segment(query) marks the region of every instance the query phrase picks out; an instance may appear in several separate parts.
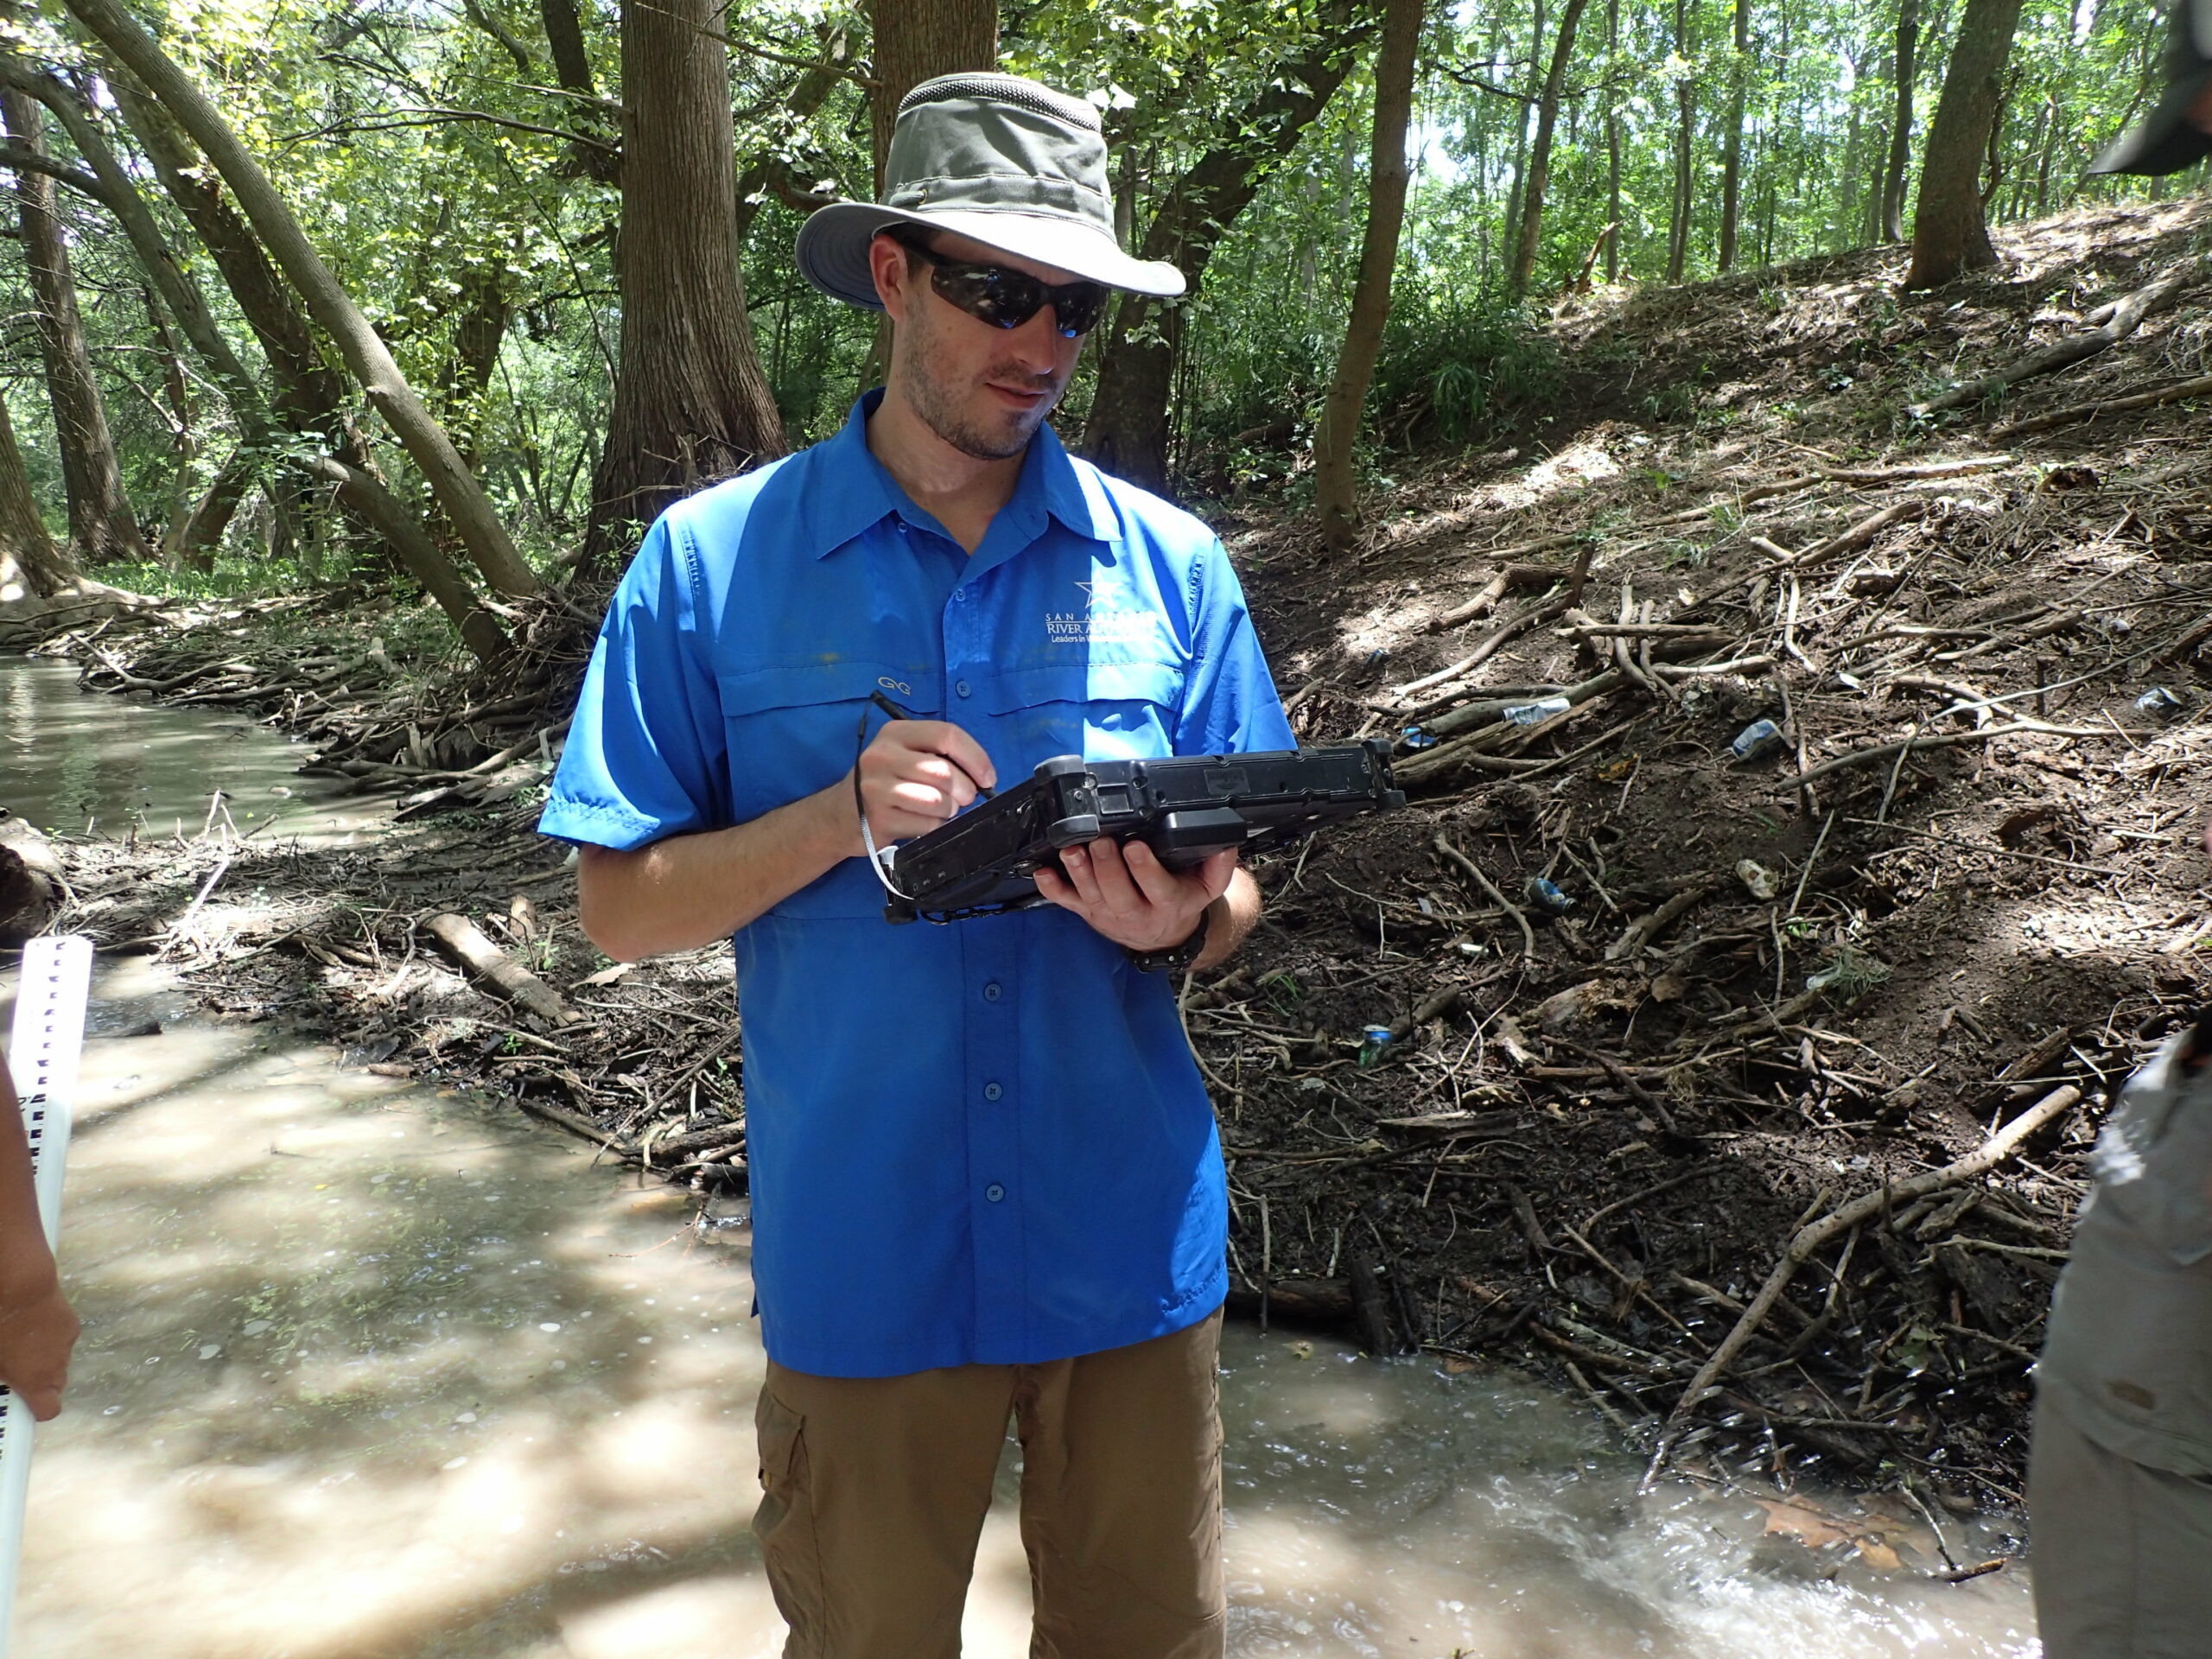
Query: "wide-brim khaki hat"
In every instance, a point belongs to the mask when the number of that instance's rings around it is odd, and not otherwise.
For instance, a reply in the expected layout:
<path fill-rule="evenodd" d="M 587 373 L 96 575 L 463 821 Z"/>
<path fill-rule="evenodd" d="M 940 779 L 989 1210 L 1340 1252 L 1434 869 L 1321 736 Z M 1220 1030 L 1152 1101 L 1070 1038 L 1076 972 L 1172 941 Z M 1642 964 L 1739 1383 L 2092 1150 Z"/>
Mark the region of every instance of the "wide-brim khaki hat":
<path fill-rule="evenodd" d="M 996 250 L 1115 288 L 1160 298 L 1184 294 L 1185 277 L 1170 264 L 1135 259 L 1123 251 L 1116 237 L 1102 124 L 1093 106 L 1035 82 L 1004 74 L 970 73 L 938 77 L 918 85 L 901 102 L 886 167 L 883 202 L 839 201 L 817 210 L 802 226 L 796 246 L 799 270 L 817 289 L 855 306 L 880 310 L 869 263 L 868 246 L 878 232 L 902 223 L 954 232 Z"/>

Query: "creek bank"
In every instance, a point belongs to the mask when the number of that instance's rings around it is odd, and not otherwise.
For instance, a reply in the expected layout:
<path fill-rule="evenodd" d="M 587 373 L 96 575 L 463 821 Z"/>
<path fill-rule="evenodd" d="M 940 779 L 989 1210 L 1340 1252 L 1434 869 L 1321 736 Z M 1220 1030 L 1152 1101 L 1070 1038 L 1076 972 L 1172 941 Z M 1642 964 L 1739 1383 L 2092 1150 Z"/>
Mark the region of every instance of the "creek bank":
<path fill-rule="evenodd" d="M 2122 390 L 2208 337 L 2204 284 L 2088 364 L 2117 410 L 1995 444 L 1987 429 L 2018 406 L 1916 423 L 1905 411 L 1948 363 L 1978 373 L 2092 317 L 2094 301 L 2192 256 L 2202 207 L 2120 214 L 2094 246 L 2066 224 L 2013 237 L 2010 274 L 1900 303 L 1883 252 L 1562 311 L 1570 399 L 1525 436 L 1542 454 L 1414 462 L 1359 556 L 1331 561 L 1295 512 L 1220 512 L 1301 735 L 1396 734 L 1413 806 L 1259 863 L 1268 920 L 1232 969 L 1188 987 L 1183 1013 L 1224 1120 L 1239 1301 L 1259 1317 L 1346 1324 L 1370 1350 L 1528 1363 L 1573 1389 L 1630 1440 L 1707 1479 L 1809 1468 L 1940 1512 L 2018 1499 L 2032 1357 L 2097 1126 L 2118 1083 L 2203 995 L 2203 643 L 2212 636 L 2212 504 L 2196 418 L 2177 404 L 2120 404 Z M 726 950 L 616 967 L 581 938 L 561 851 L 530 833 L 595 605 L 533 613 L 513 685 L 404 649 L 415 608 L 360 594 L 237 607 L 188 626 L 124 617 L 54 639 L 98 683 L 267 712 L 362 789 L 404 791 L 410 821 L 366 849 L 257 849 L 212 836 L 162 850 L 72 843 L 70 925 L 171 955 L 219 1009 L 308 1019 L 372 1070 L 468 1081 L 705 1195 L 743 1188 L 743 1114 Z M 438 944 L 432 918 L 451 914 L 547 994 L 538 1012 Z M 2084 392 L 2077 370 L 2020 394 L 2067 408 Z M 2021 305 L 2027 288 L 2069 296 L 2065 315 Z M 1745 760 L 1731 746 L 1764 720 L 1773 739 Z"/>

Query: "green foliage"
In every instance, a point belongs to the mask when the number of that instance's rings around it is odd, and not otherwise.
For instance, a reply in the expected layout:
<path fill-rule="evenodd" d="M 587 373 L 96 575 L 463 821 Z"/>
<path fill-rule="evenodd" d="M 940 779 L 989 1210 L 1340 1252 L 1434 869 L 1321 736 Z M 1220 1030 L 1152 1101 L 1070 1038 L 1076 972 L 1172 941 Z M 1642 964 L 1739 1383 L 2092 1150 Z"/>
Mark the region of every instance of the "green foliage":
<path fill-rule="evenodd" d="M 594 92 L 560 89 L 537 5 L 520 0 L 429 9 L 403 0 L 178 0 L 156 14 L 164 41 L 238 128 L 439 417 L 462 442 L 515 538 L 541 564 L 574 548 L 588 512 L 621 324 L 615 283 L 620 191 L 594 157 L 620 141 L 620 28 L 614 0 L 582 0 Z M 1598 0 L 1584 16 L 1558 117 L 1533 299 L 1509 299 L 1504 276 L 1557 5 L 1502 0 L 1432 15 L 1412 145 L 1415 167 L 1390 317 L 1370 402 L 1370 456 L 1425 444 L 1483 445 L 1540 416 L 1561 389 L 1547 308 L 1583 271 L 1604 226 L 1618 219 L 1611 258 L 1624 283 L 1662 280 L 1675 190 L 1681 87 L 1692 93 L 1684 274 L 1715 271 L 1733 93 L 1743 106 L 1738 266 L 1752 269 L 1873 240 L 1892 103 L 1896 0 L 1749 0 L 1750 50 L 1732 50 L 1735 0 L 1687 0 L 1679 38 L 1674 0 Z M 1344 330 L 1366 207 L 1370 86 L 1357 67 L 1224 234 L 1179 322 L 1173 454 L 1190 489 L 1294 491 Z M 724 11 L 747 233 L 741 249 L 756 344 L 791 442 L 817 440 L 844 420 L 875 342 L 875 321 L 814 294 L 793 268 L 791 188 L 865 195 L 871 167 L 865 87 L 840 75 L 818 103 L 793 101 L 808 65 L 845 42 L 844 65 L 866 64 L 865 9 L 815 0 L 737 0 Z M 1138 243 L 1178 178 L 1201 156 L 1251 141 L 1236 124 L 1335 23 L 1331 0 L 1078 0 L 1077 4 L 1002 6 L 1002 65 L 1091 97 L 1108 125 L 1116 186 Z M 2085 181 L 2081 167 L 2155 86 L 2162 33 L 2149 0 L 2028 0 L 2005 89 L 1992 214 L 2002 220 L 2146 194 L 2144 181 Z M 128 489 L 149 535 L 178 521 L 242 442 L 222 391 L 149 309 L 144 274 L 108 214 L 64 188 L 61 207 Z M 79 41 L 29 12 L 4 29 L 22 53 L 80 77 L 234 351 L 265 384 L 268 365 L 205 252 L 143 167 Z M 238 515 L 214 571 L 110 573 L 156 591 L 228 594 L 350 571 L 353 549 L 290 546 L 258 500 Z M 0 238 L 0 278 L 16 299 L 0 360 L 34 491 L 58 533 L 61 487 L 16 242 Z M 1931 8 L 1914 79 L 1915 158 L 1935 107 L 1959 7 Z M 394 491 L 419 507 L 428 491 L 363 400 L 352 408 Z M 1719 420 L 1693 375 L 1638 392 L 1652 421 Z M 1894 357 L 1895 306 L 1866 314 L 1859 353 Z M 1095 344 L 1062 411 L 1063 431 L 1078 430 L 1096 372 Z M 1785 283 L 1765 276 L 1745 283 L 1745 310 L 1770 315 L 1789 301 Z M 277 448 L 320 449 L 321 435 L 288 434 Z"/>

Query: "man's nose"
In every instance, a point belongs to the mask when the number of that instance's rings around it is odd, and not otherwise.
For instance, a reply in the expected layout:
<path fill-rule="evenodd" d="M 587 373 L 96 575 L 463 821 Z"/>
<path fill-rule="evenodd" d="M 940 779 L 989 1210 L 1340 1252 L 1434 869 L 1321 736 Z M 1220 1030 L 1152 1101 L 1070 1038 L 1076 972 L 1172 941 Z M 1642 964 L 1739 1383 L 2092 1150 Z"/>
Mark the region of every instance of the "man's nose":
<path fill-rule="evenodd" d="M 1026 371 L 1041 377 L 1057 372 L 1062 341 L 1058 331 L 1058 316 L 1053 308 L 1047 304 L 1011 333 L 1014 358 Z"/>

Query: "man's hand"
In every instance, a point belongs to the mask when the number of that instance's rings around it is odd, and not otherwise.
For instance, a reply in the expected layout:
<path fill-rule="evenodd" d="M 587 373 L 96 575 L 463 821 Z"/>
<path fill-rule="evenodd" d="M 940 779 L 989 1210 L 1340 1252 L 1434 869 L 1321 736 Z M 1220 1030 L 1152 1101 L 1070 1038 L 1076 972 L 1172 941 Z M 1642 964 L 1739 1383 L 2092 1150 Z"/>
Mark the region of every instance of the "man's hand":
<path fill-rule="evenodd" d="M 54 1261 L 41 1225 L 20 1108 L 4 1054 L 0 1056 L 0 1382 L 21 1394 L 38 1421 L 48 1421 L 59 1413 L 72 1351 L 80 1324 L 61 1294 Z"/>
<path fill-rule="evenodd" d="M 79 1332 L 79 1322 L 61 1293 L 50 1255 L 47 1255 L 30 1275 L 35 1288 L 0 1291 L 0 1382 L 22 1396 L 39 1421 L 49 1421 L 59 1414 L 72 1351 Z"/>
<path fill-rule="evenodd" d="M 987 754 L 969 734 L 948 721 L 893 720 L 881 728 L 859 759 L 856 768 L 869 830 L 879 848 L 935 830 L 978 798 L 978 786 L 995 787 L 996 773 Z M 855 824 L 853 852 L 861 851 Z"/>
<path fill-rule="evenodd" d="M 1106 938 L 1140 953 L 1167 950 L 1182 944 L 1198 929 L 1201 913 L 1226 892 L 1237 868 L 1238 854 L 1232 849 L 1216 853 L 1186 873 L 1170 872 L 1141 840 L 1122 844 L 1103 838 L 1061 852 L 1066 878 L 1046 868 L 1034 876 L 1039 892 L 1051 902 L 1077 914 Z M 1217 943 L 1209 938 L 1209 955 Z"/>

